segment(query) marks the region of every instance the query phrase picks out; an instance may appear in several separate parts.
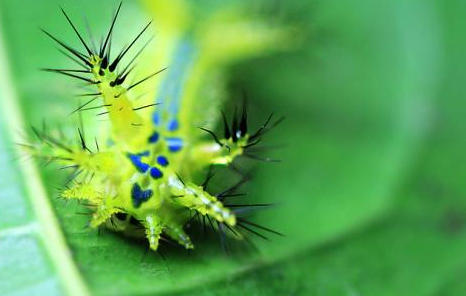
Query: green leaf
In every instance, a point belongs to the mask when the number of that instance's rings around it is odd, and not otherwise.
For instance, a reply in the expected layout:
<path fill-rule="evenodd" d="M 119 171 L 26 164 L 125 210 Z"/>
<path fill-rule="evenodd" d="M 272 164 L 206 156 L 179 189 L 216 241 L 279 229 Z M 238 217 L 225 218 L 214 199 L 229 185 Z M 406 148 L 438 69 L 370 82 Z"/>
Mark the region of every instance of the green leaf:
<path fill-rule="evenodd" d="M 247 190 L 256 202 L 277 202 L 276 207 L 258 216 L 257 220 L 286 234 L 286 238 L 273 238 L 271 243 L 258 242 L 260 253 L 225 257 L 214 238 L 196 238 L 197 250 L 191 254 L 170 247 L 164 248 L 165 262 L 158 254 L 146 253 L 144 242 L 133 241 L 109 232 L 97 233 L 85 228 L 88 218 L 75 214 L 82 209 L 75 204 L 53 203 L 74 260 L 91 291 L 98 295 L 128 294 L 133 295 L 186 290 L 191 294 L 236 294 L 246 291 L 263 291 L 262 295 L 277 294 L 355 294 L 414 294 L 437 289 L 443 281 L 439 275 L 456 272 L 463 261 L 455 262 L 465 244 L 460 238 L 449 239 L 441 230 L 424 226 L 422 211 L 439 209 L 435 203 L 425 208 L 418 190 L 400 192 L 399 188 L 410 173 L 427 127 L 432 95 L 435 91 L 439 56 L 434 5 L 420 1 L 405 2 L 383 1 L 371 6 L 361 0 L 342 3 L 319 1 L 308 4 L 304 1 L 286 5 L 285 12 L 297 22 L 312 22 L 310 32 L 300 49 L 244 63 L 232 70 L 233 84 L 247 89 L 253 105 L 252 121 L 258 125 L 265 119 L 269 109 L 289 119 L 268 136 L 289 146 L 273 153 L 284 163 L 261 166 Z M 3 11 L 9 11 L 2 20 L 12 63 L 21 106 L 29 123 L 39 123 L 43 115 L 36 110 L 47 110 L 46 116 L 53 120 L 72 108 L 66 102 L 68 85 L 65 80 L 34 71 L 38 67 L 60 64 L 62 60 L 29 20 L 60 33 L 64 40 L 74 40 L 59 14 L 54 0 L 17 9 L 17 1 L 7 0 L 0 4 Z M 114 1 L 82 1 L 74 3 L 68 1 L 65 6 L 73 11 L 89 13 L 94 28 L 106 29 L 107 23 L 101 12 L 115 6 Z M 121 27 L 129 31 L 147 19 L 131 1 L 126 1 Z M 55 186 L 60 185 L 58 174 L 45 170 L 44 181 L 50 197 Z M 423 264 L 434 252 L 440 255 L 431 262 L 438 269 L 429 277 Z M 386 277 L 391 279 L 389 288 L 379 293 L 371 293 L 374 286 L 384 286 Z M 61 276 L 55 281 L 75 280 L 78 276 Z M 56 261 L 47 252 L 43 264 Z M 17 248 L 14 253 L 23 260 L 24 250 Z M 31 176 L 27 175 L 23 182 L 28 189 Z M 29 194 L 21 191 L 14 198 L 21 198 Z M 47 274 L 56 277 L 55 269 L 50 268 Z M 54 246 L 61 252 L 66 252 L 65 246 Z M 409 279 L 420 286 L 408 287 Z M 409 198 L 399 203 L 399 196 Z M 28 202 L 17 209 L 27 209 Z M 230 280 L 233 275 L 240 276 L 238 280 Z M 217 285 L 210 285 L 214 281 L 222 281 Z M 14 273 L 10 266 L 6 272 Z"/>
<path fill-rule="evenodd" d="M 24 126 L 17 104 L 18 99 L 12 84 L 5 52 L 0 25 L 0 61 L 2 68 L 0 75 L 0 104 L 1 108 L 0 137 L 1 190 L 0 249 L 0 275 L 3 280 L 0 286 L 0 294 L 5 295 L 29 295 L 33 294 L 54 295 L 59 295 L 64 291 L 69 294 L 74 293 L 81 295 L 88 295 L 87 289 L 78 273 L 64 240 L 37 171 L 33 163 L 24 161 L 20 162 L 13 161 L 20 156 L 12 143 L 22 143 L 17 129 Z"/>

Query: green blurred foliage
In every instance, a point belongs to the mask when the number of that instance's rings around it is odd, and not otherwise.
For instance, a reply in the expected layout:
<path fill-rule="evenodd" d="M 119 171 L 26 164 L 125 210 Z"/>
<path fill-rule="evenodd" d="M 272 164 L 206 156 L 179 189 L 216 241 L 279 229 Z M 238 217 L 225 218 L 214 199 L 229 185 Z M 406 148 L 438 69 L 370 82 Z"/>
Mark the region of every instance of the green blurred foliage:
<path fill-rule="evenodd" d="M 236 295 L 240 293 L 255 295 L 463 295 L 466 291 L 462 279 L 466 265 L 463 252 L 466 246 L 466 190 L 463 185 L 466 173 L 464 168 L 466 141 L 463 137 L 465 105 L 462 101 L 465 60 L 464 23 L 460 21 L 466 11 L 466 1 L 345 1 L 263 1 L 253 7 L 275 22 L 295 26 L 302 40 L 294 49 L 243 62 L 229 69 L 229 81 L 233 100 L 238 89 L 248 90 L 253 112 L 252 121 L 259 125 L 270 109 L 287 116 L 286 122 L 269 135 L 270 142 L 287 145 L 271 153 L 284 163 L 260 165 L 247 189 L 249 197 L 258 202 L 276 202 L 277 206 L 258 215 L 257 221 L 287 234 L 284 238 L 274 238 L 269 242 L 257 241 L 260 253 L 225 256 L 214 237 L 202 241 L 196 251 L 190 254 L 168 247 L 164 249 L 166 261 L 156 254 L 146 254 L 144 245 L 107 232 L 100 234 L 84 229 L 87 218 L 75 214 L 80 208 L 74 204 L 65 206 L 59 200 L 53 202 L 75 262 L 91 291 L 98 295 L 171 293 L 205 295 Z M 4 40 L 12 70 L 12 77 L 28 125 L 40 123 L 44 116 L 67 120 L 61 114 L 75 105 L 67 95 L 67 80 L 39 72 L 37 68 L 65 63 L 36 27 L 50 28 L 66 40 L 74 40 L 60 15 L 56 4 L 62 3 L 72 14 L 87 13 L 94 29 L 105 30 L 108 16 L 116 1 L 40 1 L 18 5 L 17 1 L 3 0 L 0 4 Z M 38 282 L 55 283 L 43 289 L 57 290 L 49 260 L 40 247 L 11 246 L 1 233 L 14 225 L 5 209 L 17 208 L 19 213 L 28 207 L 21 181 L 3 171 L 11 180 L 0 185 L 14 191 L 15 202 L 1 198 L 0 240 L 0 276 L 9 279 L 11 273 L 26 274 L 30 258 L 37 258 L 37 270 L 46 270 L 34 279 L 34 273 L 15 282 L 0 284 L 0 291 L 21 294 Z M 136 2 L 127 0 L 119 29 L 134 32 L 147 18 Z M 61 183 L 59 174 L 49 169 L 43 172 L 43 179 L 51 197 L 55 195 L 53 188 Z M 4 153 L 0 163 L 17 169 L 11 153 Z M 199 1 L 199 15 L 214 8 L 209 1 Z M 2 151 L 7 151 L 8 136 L 2 132 Z M 28 212 L 14 221 L 32 219 L 33 214 Z M 7 261 L 6 251 L 15 255 Z"/>

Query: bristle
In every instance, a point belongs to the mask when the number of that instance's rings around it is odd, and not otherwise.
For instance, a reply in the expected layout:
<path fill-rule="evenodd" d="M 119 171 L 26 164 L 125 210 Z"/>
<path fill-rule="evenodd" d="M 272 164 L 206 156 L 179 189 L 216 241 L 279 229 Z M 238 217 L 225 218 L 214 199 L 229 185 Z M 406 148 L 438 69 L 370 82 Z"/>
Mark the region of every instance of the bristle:
<path fill-rule="evenodd" d="M 271 150 L 276 149 L 282 148 L 288 146 L 285 144 L 281 144 L 277 145 L 269 145 L 257 147 L 252 147 L 248 148 L 248 152 L 262 152 Z"/>
<path fill-rule="evenodd" d="M 209 223 L 212 229 L 215 230 L 215 228 L 213 224 L 212 219 L 208 216 L 206 216 L 208 221 L 209 221 Z"/>
<path fill-rule="evenodd" d="M 80 111 L 80 110 L 94 101 L 99 97 L 97 96 L 96 96 L 77 108 L 78 109 L 73 110 L 69 115 L 71 115 L 78 111 Z"/>
<path fill-rule="evenodd" d="M 97 109 L 101 108 L 108 107 L 112 106 L 112 104 L 104 104 L 102 105 L 96 106 L 83 109 L 77 110 L 80 111 L 85 111 Z"/>
<path fill-rule="evenodd" d="M 114 82 L 111 82 L 110 85 L 112 86 L 116 85 L 120 85 L 126 80 L 127 76 L 131 73 L 134 68 L 133 66 L 132 68 L 126 71 L 122 72 L 122 74 L 118 76 L 117 77 Z"/>
<path fill-rule="evenodd" d="M 60 74 L 71 77 L 84 81 L 88 82 L 92 84 L 97 84 L 101 82 L 98 82 L 94 81 L 91 79 L 87 78 L 73 74 L 67 72 L 52 70 L 54 69 L 49 69 L 51 70 L 43 70 L 45 71 L 52 72 Z"/>
<path fill-rule="evenodd" d="M 235 184 L 229 188 L 218 194 L 217 197 L 219 200 L 223 200 L 223 198 L 229 196 L 227 195 L 233 196 L 235 196 L 230 193 L 232 193 L 242 186 L 242 185 L 251 180 L 251 177 L 246 175 Z"/>
<path fill-rule="evenodd" d="M 79 166 L 77 165 L 68 165 L 70 166 L 66 166 L 58 168 L 60 170 L 65 170 L 71 168 L 76 168 Z"/>
<path fill-rule="evenodd" d="M 95 96 L 97 97 L 103 94 L 99 92 L 100 93 L 95 93 L 79 94 L 75 96 L 80 97 Z"/>
<path fill-rule="evenodd" d="M 246 99 L 244 96 L 243 102 L 242 113 L 239 129 L 241 136 L 245 136 L 246 135 L 248 130 L 247 125 L 248 125 L 247 120 L 247 106 Z"/>
<path fill-rule="evenodd" d="M 224 135 L 225 139 L 229 139 L 231 135 L 228 124 L 225 113 L 222 110 L 221 112 L 223 120 L 224 128 Z"/>
<path fill-rule="evenodd" d="M 79 138 L 80 136 L 81 145 L 83 150 L 86 150 L 92 154 L 93 153 L 87 146 L 83 135 L 80 128 L 78 128 Z"/>
<path fill-rule="evenodd" d="M 95 115 L 98 116 L 104 115 L 109 113 L 109 111 L 106 111 L 102 112 Z"/>
<path fill-rule="evenodd" d="M 260 143 L 261 139 L 260 138 L 254 142 L 248 144 L 244 146 L 242 146 L 243 149 L 247 149 L 255 146 Z"/>
<path fill-rule="evenodd" d="M 223 225 L 229 230 L 236 236 L 239 238 L 243 237 L 238 233 L 230 226 L 229 225 L 224 223 Z"/>
<path fill-rule="evenodd" d="M 93 53 L 92 52 L 86 43 L 81 36 L 72 22 L 62 7 L 60 5 L 60 8 L 61 10 L 68 22 L 71 26 L 85 48 L 89 55 L 90 57 Z"/>
<path fill-rule="evenodd" d="M 135 43 L 146 30 L 152 22 L 152 21 L 148 23 L 143 29 L 130 44 L 130 45 L 125 48 L 118 56 L 109 67 L 109 69 L 112 73 L 113 72 L 118 64 L 125 55 L 129 50 Z"/>
<path fill-rule="evenodd" d="M 229 250 L 226 241 L 226 236 L 225 231 L 223 227 L 224 224 L 217 221 L 218 231 L 222 248 L 227 255 L 231 254 L 229 252 Z"/>
<path fill-rule="evenodd" d="M 184 181 L 179 174 L 175 172 L 175 174 L 179 180 L 183 185 L 184 186 L 186 187 L 186 185 Z"/>
<path fill-rule="evenodd" d="M 111 26 L 108 33 L 104 43 L 103 44 L 100 49 L 99 54 L 100 57 L 103 58 L 107 45 L 112 34 L 113 29 L 122 5 L 122 2 L 120 2 L 115 15 L 111 23 Z"/>
<path fill-rule="evenodd" d="M 86 16 L 83 16 L 83 19 L 85 24 L 89 39 L 90 39 L 90 44 L 92 48 L 92 52 L 96 53 L 98 52 L 97 49 L 95 40 L 91 30 L 89 22 Z"/>
<path fill-rule="evenodd" d="M 67 185 L 76 179 L 80 174 L 84 172 L 85 171 L 81 169 L 81 170 L 78 169 L 74 171 L 66 181 L 63 186 L 66 187 L 67 187 Z"/>
<path fill-rule="evenodd" d="M 146 108 L 155 106 L 160 104 L 158 103 L 152 103 L 154 104 L 150 104 L 143 106 L 135 108 L 132 109 L 135 111 L 140 110 Z"/>
<path fill-rule="evenodd" d="M 274 114 L 274 112 L 272 112 L 266 121 L 250 138 L 250 140 L 253 140 L 257 138 L 262 136 L 271 130 L 283 121 L 286 118 L 283 116 L 281 117 L 270 126 L 271 127 L 268 126 Z"/>
<path fill-rule="evenodd" d="M 143 46 L 136 54 L 126 66 L 123 70 L 118 76 L 119 79 L 121 77 L 127 75 L 127 73 L 129 73 L 130 69 L 128 72 L 128 70 L 130 67 L 135 61 L 138 57 L 144 50 L 153 39 L 153 37 L 151 37 Z"/>
<path fill-rule="evenodd" d="M 207 221 L 205 214 L 202 218 L 202 226 L 203 224 L 202 231 L 203 236 L 206 232 L 207 225 L 206 224 L 206 219 Z"/>
<path fill-rule="evenodd" d="M 238 140 L 238 136 L 237 132 L 238 128 L 237 115 L 237 109 L 236 107 L 233 114 L 232 127 L 232 138 L 233 142 L 236 142 Z"/>
<path fill-rule="evenodd" d="M 244 219 L 245 218 L 238 218 L 238 222 L 239 221 L 242 223 L 244 223 L 255 227 L 268 232 L 281 236 L 285 236 L 283 234 L 277 231 L 271 229 L 252 222 Z"/>
<path fill-rule="evenodd" d="M 130 86 L 126 89 L 126 91 L 130 91 L 129 90 L 144 82 L 158 74 L 166 70 L 167 68 L 168 67 L 164 68 L 150 75 L 145 78 L 144 78 Z"/>
<path fill-rule="evenodd" d="M 58 72 L 69 72 L 86 73 L 92 73 L 92 72 L 88 70 L 70 69 L 62 69 L 44 68 L 40 68 L 41 71 Z"/>
<path fill-rule="evenodd" d="M 113 32 L 112 35 L 111 34 L 110 39 L 108 44 L 108 48 L 105 54 L 104 55 L 108 62 L 110 62 L 111 56 L 112 43 L 113 39 L 112 36 L 113 38 Z"/>
<path fill-rule="evenodd" d="M 95 145 L 98 152 L 100 152 L 99 143 L 98 145 L 97 137 L 95 137 Z"/>
<path fill-rule="evenodd" d="M 71 60 L 80 66 L 89 71 L 89 67 L 87 66 L 83 63 L 70 55 L 66 52 L 60 49 L 58 49 L 59 52 L 64 55 Z"/>
<path fill-rule="evenodd" d="M 218 145 L 223 146 L 224 146 L 219 140 L 215 133 L 209 130 L 202 127 L 200 127 L 198 128 L 206 132 L 211 135 L 213 139 Z"/>
<path fill-rule="evenodd" d="M 237 223 L 237 226 L 242 228 L 255 235 L 267 241 L 270 240 L 267 237 L 250 228 L 249 227 L 244 225 L 245 224 Z"/>
<path fill-rule="evenodd" d="M 39 140 L 47 144 L 48 145 L 53 145 L 66 151 L 70 153 L 72 153 L 72 150 L 68 147 L 64 145 L 64 144 L 53 138 L 47 135 L 42 132 L 42 133 L 35 128 L 36 127 L 31 126 L 33 132 Z"/>
<path fill-rule="evenodd" d="M 248 194 L 246 193 L 238 193 L 234 194 L 223 194 L 220 196 L 222 199 L 222 200 L 226 198 L 231 197 L 245 196 Z"/>
<path fill-rule="evenodd" d="M 257 136 L 263 136 L 274 128 L 282 122 L 286 118 L 283 116 L 281 117 L 269 126 L 263 129 L 259 135 Z"/>
<path fill-rule="evenodd" d="M 209 167 L 209 170 L 207 175 L 205 179 L 201 185 L 202 188 L 204 188 L 204 190 L 207 190 L 207 186 L 208 184 L 215 174 L 216 173 L 212 172 L 212 167 L 213 166 Z"/>
<path fill-rule="evenodd" d="M 108 66 L 108 60 L 107 56 L 104 56 L 102 60 L 100 65 L 101 67 L 101 69 L 106 69 Z"/>
<path fill-rule="evenodd" d="M 74 55 L 83 62 L 90 67 L 92 67 L 92 65 L 85 57 L 85 55 L 72 48 L 61 41 L 55 37 L 45 30 L 41 28 L 41 31 L 45 33 L 48 36 L 55 41 L 64 48 Z"/>

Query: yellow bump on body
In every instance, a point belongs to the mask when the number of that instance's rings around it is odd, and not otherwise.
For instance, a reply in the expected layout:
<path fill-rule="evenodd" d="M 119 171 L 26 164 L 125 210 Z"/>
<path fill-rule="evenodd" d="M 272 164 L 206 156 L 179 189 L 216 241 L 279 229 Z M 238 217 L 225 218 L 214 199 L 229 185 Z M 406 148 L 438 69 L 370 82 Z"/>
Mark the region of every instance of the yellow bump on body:
<path fill-rule="evenodd" d="M 65 198 L 66 199 L 76 199 L 81 200 L 85 199 L 90 201 L 94 203 L 96 203 L 102 200 L 102 196 L 101 193 L 97 192 L 94 187 L 94 186 L 87 184 L 77 184 L 77 185 L 65 190 L 61 193 L 61 197 Z"/>
<path fill-rule="evenodd" d="M 94 213 L 91 220 L 90 226 L 94 228 L 98 227 L 112 217 L 112 215 L 123 211 L 117 208 L 107 206 L 105 203 L 103 203 L 99 205 L 97 209 Z"/>
<path fill-rule="evenodd" d="M 242 137 L 235 142 L 230 139 L 223 139 L 219 141 L 224 146 L 222 146 L 215 142 L 202 142 L 194 146 L 191 151 L 191 159 L 200 167 L 204 167 L 212 164 L 226 166 L 232 163 L 239 156 L 243 155 L 244 151 L 243 145 L 244 146 L 248 144 L 248 135 Z"/>
<path fill-rule="evenodd" d="M 203 215 L 207 215 L 211 217 L 220 222 L 224 222 L 230 226 L 234 226 L 236 223 L 236 218 L 234 214 L 219 201 L 218 201 L 216 197 L 211 195 L 203 189 L 203 188 L 192 183 L 187 183 L 183 188 L 185 190 L 175 190 L 179 193 L 182 192 L 182 197 L 176 198 L 175 201 L 180 204 L 184 206 L 192 209 L 198 212 Z"/>

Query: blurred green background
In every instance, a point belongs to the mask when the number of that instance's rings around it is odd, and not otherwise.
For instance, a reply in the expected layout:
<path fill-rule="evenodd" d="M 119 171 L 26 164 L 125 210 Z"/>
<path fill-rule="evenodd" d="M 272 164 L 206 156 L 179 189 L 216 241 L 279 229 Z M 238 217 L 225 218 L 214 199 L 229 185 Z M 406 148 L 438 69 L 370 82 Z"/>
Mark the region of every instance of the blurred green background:
<path fill-rule="evenodd" d="M 253 121 L 260 123 L 271 109 L 287 117 L 286 121 L 269 135 L 269 143 L 287 145 L 270 153 L 284 162 L 259 165 L 247 189 L 250 198 L 258 202 L 275 202 L 277 206 L 257 215 L 256 221 L 283 232 L 285 237 L 272 237 L 270 242 L 257 241 L 259 253 L 225 256 L 215 238 L 194 241 L 198 248 L 192 254 L 168 247 L 164 249 L 166 260 L 153 253 L 146 254 L 144 245 L 104 231 L 98 236 L 96 232 L 84 228 L 88 217 L 76 215 L 80 206 L 54 199 L 64 176 L 52 168 L 41 169 L 39 175 L 15 155 L 14 135 L 45 119 L 62 124 L 68 119 L 62 115 L 76 105 L 69 96 L 70 80 L 38 71 L 39 67 L 52 67 L 63 62 L 52 45 L 37 28 L 47 28 L 67 40 L 75 40 L 59 11 L 60 3 L 77 19 L 86 13 L 96 31 L 104 31 L 117 1 L 87 1 L 55 0 L 28 1 L 0 0 L 0 289 L 0 295 L 186 295 L 442 295 L 465 295 L 466 250 L 466 196 L 464 164 L 466 160 L 464 82 L 466 41 L 464 37 L 466 1 L 392 0 L 368 1 L 245 1 L 241 4 L 272 23 L 292 27 L 300 40 L 286 49 L 239 62 L 225 69 L 225 80 L 232 95 L 238 88 L 247 90 L 251 103 Z M 141 2 L 126 0 L 118 30 L 125 32 L 143 25 L 150 18 Z M 65 244 L 50 239 L 49 224 L 41 219 L 46 211 L 31 188 L 45 188 L 65 239 Z M 231 2 L 202 1 L 193 1 L 199 18 L 228 6 Z M 14 105 L 19 106 L 24 122 L 14 114 Z"/>

